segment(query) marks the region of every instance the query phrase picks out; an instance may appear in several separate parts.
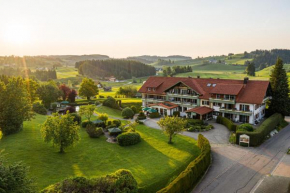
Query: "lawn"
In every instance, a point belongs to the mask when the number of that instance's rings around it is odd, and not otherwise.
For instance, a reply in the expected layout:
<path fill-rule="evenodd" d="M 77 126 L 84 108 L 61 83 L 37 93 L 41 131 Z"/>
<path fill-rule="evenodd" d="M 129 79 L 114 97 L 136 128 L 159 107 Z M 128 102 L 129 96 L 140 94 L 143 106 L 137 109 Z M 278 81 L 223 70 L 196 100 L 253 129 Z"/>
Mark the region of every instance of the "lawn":
<path fill-rule="evenodd" d="M 22 161 L 25 165 L 30 166 L 30 175 L 34 178 L 37 183 L 37 188 L 40 190 L 67 177 L 79 176 L 96 177 L 112 173 L 119 169 L 127 169 L 131 171 L 138 182 L 139 186 L 147 192 L 154 192 L 167 184 L 168 180 L 177 175 L 182 171 L 193 158 L 197 157 L 200 152 L 196 145 L 196 140 L 179 135 L 174 138 L 174 144 L 170 146 L 167 142 L 167 138 L 161 131 L 149 128 L 143 125 L 139 125 L 137 131 L 142 135 L 142 141 L 138 145 L 127 147 L 123 147 L 106 142 L 106 137 L 95 139 L 89 138 L 83 128 L 80 132 L 81 140 L 75 147 L 67 149 L 65 154 L 58 153 L 58 148 L 43 142 L 40 131 L 40 125 L 46 120 L 46 116 L 37 115 L 35 119 L 29 122 L 24 122 L 24 130 L 16 134 L 5 137 L 0 141 L 0 147 L 5 150 L 6 157 L 11 162 Z"/>
<path fill-rule="evenodd" d="M 99 106 L 98 108 L 97 106 L 95 111 L 98 115 L 98 113 L 104 113 L 109 114 L 107 115 L 111 117 L 122 118 L 121 114 L 121 110 L 115 109 L 109 107 L 103 106 Z"/>

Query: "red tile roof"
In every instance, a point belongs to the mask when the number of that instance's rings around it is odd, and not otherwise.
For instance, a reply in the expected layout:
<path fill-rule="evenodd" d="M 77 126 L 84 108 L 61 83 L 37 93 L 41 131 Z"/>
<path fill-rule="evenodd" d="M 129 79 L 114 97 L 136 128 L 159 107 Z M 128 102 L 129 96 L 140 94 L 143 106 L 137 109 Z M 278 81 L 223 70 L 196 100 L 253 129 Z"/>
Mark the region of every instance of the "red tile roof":
<path fill-rule="evenodd" d="M 164 103 L 153 104 L 149 104 L 149 106 L 161 106 L 167 109 L 172 109 L 178 107 L 178 105 L 170 102 L 162 102 Z"/>
<path fill-rule="evenodd" d="M 241 84 L 217 84 L 210 92 L 210 93 L 217 94 L 221 94 L 234 95 L 238 95 L 241 90 L 243 87 L 243 85 Z"/>
<path fill-rule="evenodd" d="M 194 112 L 200 115 L 208 114 L 209 113 L 213 111 L 213 109 L 205 106 L 200 106 L 202 107 L 198 107 L 187 110 L 186 112 Z"/>
<path fill-rule="evenodd" d="M 198 97 L 201 99 L 207 99 L 207 100 L 211 97 L 211 93 L 216 92 L 226 92 L 221 94 L 225 94 L 229 93 L 234 96 L 237 92 L 236 102 L 241 103 L 257 104 L 261 104 L 266 94 L 266 92 L 269 86 L 269 81 L 252 80 L 248 80 L 246 85 L 243 80 L 218 79 L 204 78 L 196 78 L 174 77 L 150 77 L 142 86 L 139 91 L 141 93 L 164 95 L 166 90 L 180 82 L 181 82 L 194 90 L 201 95 Z M 160 83 L 154 92 L 153 90 L 149 91 L 147 89 L 151 84 L 156 85 Z M 213 84 L 216 84 L 214 88 Z M 207 85 L 212 84 L 209 86 Z"/>

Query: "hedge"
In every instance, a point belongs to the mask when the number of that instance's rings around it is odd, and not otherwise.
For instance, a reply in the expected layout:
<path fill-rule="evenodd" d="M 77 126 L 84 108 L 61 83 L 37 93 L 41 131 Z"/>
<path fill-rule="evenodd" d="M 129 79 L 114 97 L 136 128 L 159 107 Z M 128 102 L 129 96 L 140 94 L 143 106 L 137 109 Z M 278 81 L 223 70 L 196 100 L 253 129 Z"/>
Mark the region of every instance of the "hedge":
<path fill-rule="evenodd" d="M 127 170 L 121 169 L 112 174 L 103 177 L 97 178 L 93 178 L 89 179 L 84 177 L 78 177 L 66 179 L 61 182 L 55 184 L 48 187 L 41 191 L 41 193 L 74 193 L 78 192 L 79 193 L 96 192 L 109 193 L 116 192 L 123 193 L 127 192 L 134 193 L 138 193 L 138 187 L 137 182 L 134 178 L 131 172 Z"/>
<path fill-rule="evenodd" d="M 252 132 L 246 131 L 239 131 L 239 129 L 236 133 L 236 144 L 239 144 L 239 136 L 243 134 L 250 136 L 250 146 L 257 146 L 261 144 L 269 133 L 275 129 L 283 120 L 283 116 L 281 114 L 275 113 L 263 122 L 256 130 Z"/>
<path fill-rule="evenodd" d="M 151 118 L 159 118 L 160 116 L 161 115 L 157 112 L 152 112 L 154 113 L 150 113 L 149 116 Z"/>
<path fill-rule="evenodd" d="M 238 125 L 236 125 L 230 120 L 225 117 L 219 116 L 218 115 L 216 122 L 225 126 L 231 131 L 236 132 L 237 126 Z"/>
<path fill-rule="evenodd" d="M 199 134 L 198 139 L 198 146 L 201 150 L 201 154 L 187 166 L 187 168 L 173 181 L 167 186 L 164 188 L 158 191 L 157 193 L 181 193 L 190 192 L 201 178 L 202 177 L 209 166 L 211 162 L 211 148 L 209 142 L 203 135 Z"/>
<path fill-rule="evenodd" d="M 140 134 L 135 132 L 128 132 L 126 133 L 125 133 L 118 135 L 117 140 L 120 146 L 127 146 L 134 145 L 140 142 L 141 140 Z"/>

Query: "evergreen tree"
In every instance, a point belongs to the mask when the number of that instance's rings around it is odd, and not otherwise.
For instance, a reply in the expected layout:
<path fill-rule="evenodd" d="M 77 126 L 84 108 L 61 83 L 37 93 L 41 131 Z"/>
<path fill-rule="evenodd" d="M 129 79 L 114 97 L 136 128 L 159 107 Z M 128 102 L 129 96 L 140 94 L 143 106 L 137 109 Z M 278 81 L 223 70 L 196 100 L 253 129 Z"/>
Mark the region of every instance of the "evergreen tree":
<path fill-rule="evenodd" d="M 269 109 L 271 113 L 280 113 L 284 116 L 288 114 L 289 110 L 289 90 L 288 80 L 286 71 L 283 66 L 283 63 L 282 59 L 278 58 L 274 68 L 270 76 L 270 81 L 273 93 L 272 94 L 272 98 Z"/>
<path fill-rule="evenodd" d="M 249 62 L 247 67 L 246 70 L 247 75 L 254 76 L 255 76 L 255 67 L 254 63 Z"/>

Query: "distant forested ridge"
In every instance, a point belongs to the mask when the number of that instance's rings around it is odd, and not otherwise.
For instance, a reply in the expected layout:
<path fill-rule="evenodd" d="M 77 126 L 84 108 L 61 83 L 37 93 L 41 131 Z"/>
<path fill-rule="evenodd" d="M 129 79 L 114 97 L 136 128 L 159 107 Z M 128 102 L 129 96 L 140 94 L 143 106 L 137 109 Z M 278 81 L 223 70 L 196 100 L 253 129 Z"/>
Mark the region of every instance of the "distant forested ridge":
<path fill-rule="evenodd" d="M 152 66 L 136 61 L 129 60 L 115 59 L 110 59 L 106 60 L 89 60 L 78 62 L 75 63 L 75 67 L 78 68 L 79 73 L 86 76 L 93 78 L 97 77 L 102 78 L 112 76 L 116 77 L 118 79 L 129 79 L 133 77 L 138 77 L 151 76 L 156 74 L 156 69 Z"/>
<path fill-rule="evenodd" d="M 144 63 L 151 63 L 156 62 L 159 60 L 157 59 L 165 60 L 170 61 L 168 60 L 175 61 L 186 60 L 190 60 L 193 58 L 186 56 L 177 55 L 165 56 L 153 56 L 147 55 L 143 55 L 141 56 L 127 57 L 127 59 L 133 60 L 140 61 Z"/>
<path fill-rule="evenodd" d="M 255 67 L 260 68 L 266 67 L 269 66 L 274 65 L 277 59 L 277 57 L 280 57 L 283 61 L 285 63 L 290 63 L 290 50 L 284 49 L 275 49 L 271 50 L 258 50 L 250 52 L 250 54 L 253 59 L 252 61 L 255 65 Z M 262 66 L 264 67 L 261 67 Z"/>
<path fill-rule="evenodd" d="M 57 79 L 57 75 L 55 70 L 54 69 L 48 70 L 37 70 L 32 72 L 30 69 L 17 68 L 7 67 L 3 67 L 5 68 L 0 68 L 0 75 L 13 76 L 19 76 L 25 78 L 35 78 L 41 81 L 47 81 L 51 79 Z"/>

